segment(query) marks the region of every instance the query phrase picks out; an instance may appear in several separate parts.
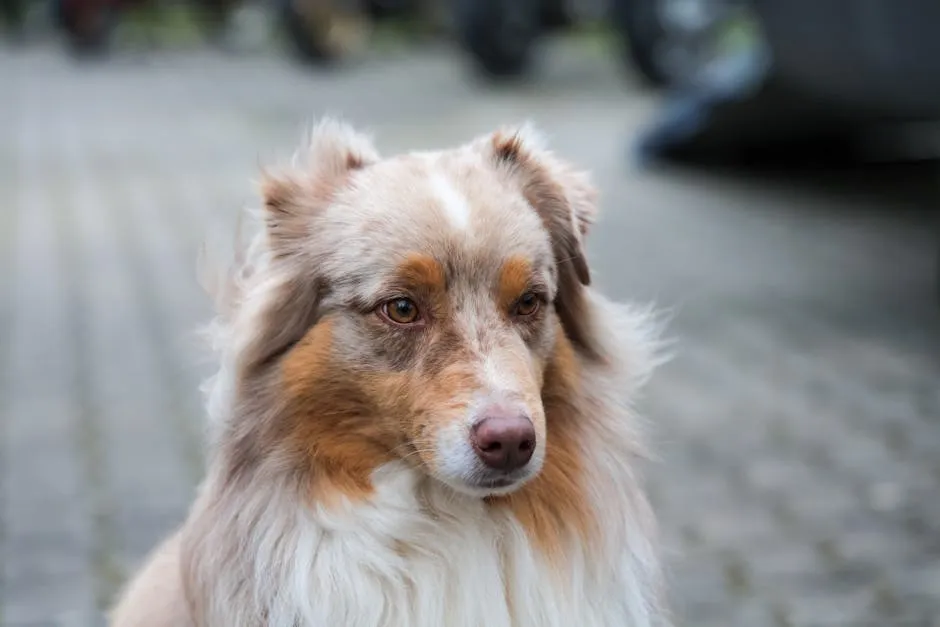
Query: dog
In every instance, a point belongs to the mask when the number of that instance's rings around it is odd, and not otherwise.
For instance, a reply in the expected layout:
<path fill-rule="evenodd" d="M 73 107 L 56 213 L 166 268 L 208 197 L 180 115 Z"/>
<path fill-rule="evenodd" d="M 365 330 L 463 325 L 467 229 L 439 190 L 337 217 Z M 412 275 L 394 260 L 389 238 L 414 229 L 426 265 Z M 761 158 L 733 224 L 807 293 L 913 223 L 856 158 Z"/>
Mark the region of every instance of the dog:
<path fill-rule="evenodd" d="M 124 590 L 110 617 L 114 627 L 646 627 L 668 624 L 656 520 L 641 483 L 639 465 L 647 456 L 640 421 L 632 403 L 661 358 L 661 342 L 652 311 L 613 303 L 593 290 L 583 240 L 597 216 L 597 193 L 588 174 L 552 153 L 530 125 L 500 129 L 449 150 L 380 157 L 369 136 L 334 118 L 316 123 L 299 159 L 260 178 L 259 231 L 214 290 L 220 311 L 210 328 L 222 366 L 204 387 L 210 420 L 208 472 L 185 522 L 154 554 Z"/>

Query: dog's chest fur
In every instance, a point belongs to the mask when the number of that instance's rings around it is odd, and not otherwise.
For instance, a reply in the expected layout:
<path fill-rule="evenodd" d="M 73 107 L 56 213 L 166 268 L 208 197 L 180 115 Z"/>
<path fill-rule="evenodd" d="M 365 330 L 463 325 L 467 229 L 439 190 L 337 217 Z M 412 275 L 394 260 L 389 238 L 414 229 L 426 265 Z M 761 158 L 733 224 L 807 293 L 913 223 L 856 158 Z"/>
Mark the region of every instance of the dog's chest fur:
<path fill-rule="evenodd" d="M 332 626 L 357 627 L 499 627 L 645 627 L 650 624 L 642 556 L 618 541 L 619 553 L 595 554 L 574 544 L 565 556 L 553 561 L 531 543 L 528 534 L 509 513 L 420 482 L 415 473 L 397 464 L 378 470 L 373 501 L 332 510 L 306 511 L 294 524 L 280 529 L 281 537 L 258 538 L 268 548 L 282 541 L 293 559 L 266 572 L 272 579 L 258 581 L 270 627 Z M 626 520 L 629 513 L 609 502 L 611 521 Z M 276 556 L 259 554 L 260 566 Z"/>
<path fill-rule="evenodd" d="M 209 476 L 185 532 L 186 578 L 199 625 L 205 627 L 575 627 L 649 627 L 669 624 L 661 605 L 661 585 L 655 521 L 634 470 L 639 450 L 634 415 L 621 399 L 643 379 L 652 360 L 644 351 L 642 330 L 626 310 L 599 307 L 598 323 L 610 321 L 608 336 L 633 347 L 630 376 L 622 376 L 619 361 L 606 372 L 586 372 L 584 397 L 592 400 L 579 446 L 586 454 L 580 493 L 592 513 L 597 532 L 589 545 L 577 539 L 577 521 L 571 523 L 571 536 L 562 551 L 547 551 L 507 509 L 455 493 L 400 461 L 378 468 L 373 477 L 374 493 L 366 500 L 316 505 L 292 486 L 267 478 L 229 490 L 230 479 L 215 466 Z"/>

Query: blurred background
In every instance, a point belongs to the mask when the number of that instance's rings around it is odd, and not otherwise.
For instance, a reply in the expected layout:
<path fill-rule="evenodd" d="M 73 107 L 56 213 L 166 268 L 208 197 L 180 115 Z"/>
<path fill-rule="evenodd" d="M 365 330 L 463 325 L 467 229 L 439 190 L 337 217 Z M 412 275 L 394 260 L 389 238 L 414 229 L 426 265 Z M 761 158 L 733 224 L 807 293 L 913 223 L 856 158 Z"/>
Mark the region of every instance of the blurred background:
<path fill-rule="evenodd" d="M 588 243 L 600 287 L 616 298 L 654 303 L 669 315 L 676 354 L 640 401 L 652 424 L 657 457 L 646 472 L 664 529 L 672 600 L 679 625 L 940 627 L 940 320 L 937 207 L 940 202 L 940 4 L 934 0 L 44 0 L 1 0 L 3 36 L 0 46 L 0 523 L 0 624 L 8 626 L 98 625 L 117 588 L 150 549 L 182 520 L 202 472 L 202 408 L 196 385 L 210 370 L 193 333 L 211 312 L 196 282 L 196 251 L 206 237 L 227 244 L 239 208 L 252 204 L 259 165 L 288 157 L 313 117 L 332 112 L 374 132 L 383 153 L 449 146 L 504 124 L 534 120 L 561 154 L 593 171 L 601 189 L 603 217 Z"/>

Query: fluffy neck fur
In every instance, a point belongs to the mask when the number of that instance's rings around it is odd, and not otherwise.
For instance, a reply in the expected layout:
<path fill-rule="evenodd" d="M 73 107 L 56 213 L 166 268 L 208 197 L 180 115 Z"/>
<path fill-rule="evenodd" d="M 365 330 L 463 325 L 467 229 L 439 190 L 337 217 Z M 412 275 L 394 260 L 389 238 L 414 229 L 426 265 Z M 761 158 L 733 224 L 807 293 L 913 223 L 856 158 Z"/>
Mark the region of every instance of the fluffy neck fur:
<path fill-rule="evenodd" d="M 386 464 L 374 473 L 375 495 L 366 502 L 312 503 L 290 469 L 266 467 L 238 479 L 226 475 L 227 465 L 217 452 L 183 535 L 184 574 L 188 597 L 198 624 L 232 627 L 441 627 L 571 627 L 645 627 L 664 624 L 654 521 L 634 468 L 642 452 L 636 418 L 627 400 L 632 398 L 658 360 L 647 317 L 589 294 L 601 337 L 609 338 L 609 353 L 603 362 L 585 363 L 580 371 L 584 425 L 577 448 L 584 452 L 586 501 L 598 533 L 594 543 L 580 542 L 574 520 L 561 557 L 545 552 L 510 509 L 458 494 L 401 463 Z M 223 369 L 208 383 L 209 405 L 218 440 L 234 407 L 231 356 L 223 354 Z"/>

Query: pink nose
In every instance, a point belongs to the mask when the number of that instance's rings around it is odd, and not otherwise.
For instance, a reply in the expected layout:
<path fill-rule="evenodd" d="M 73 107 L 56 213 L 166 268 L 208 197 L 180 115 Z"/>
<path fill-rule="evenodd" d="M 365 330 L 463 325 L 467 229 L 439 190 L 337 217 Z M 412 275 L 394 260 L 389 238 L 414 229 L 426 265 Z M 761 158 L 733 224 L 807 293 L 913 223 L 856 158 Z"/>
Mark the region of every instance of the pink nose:
<path fill-rule="evenodd" d="M 484 464 L 490 468 L 507 472 L 521 468 L 529 462 L 535 449 L 536 436 L 532 421 L 524 415 L 514 415 L 494 412 L 475 425 L 471 433 L 471 441 L 477 455 Z"/>

